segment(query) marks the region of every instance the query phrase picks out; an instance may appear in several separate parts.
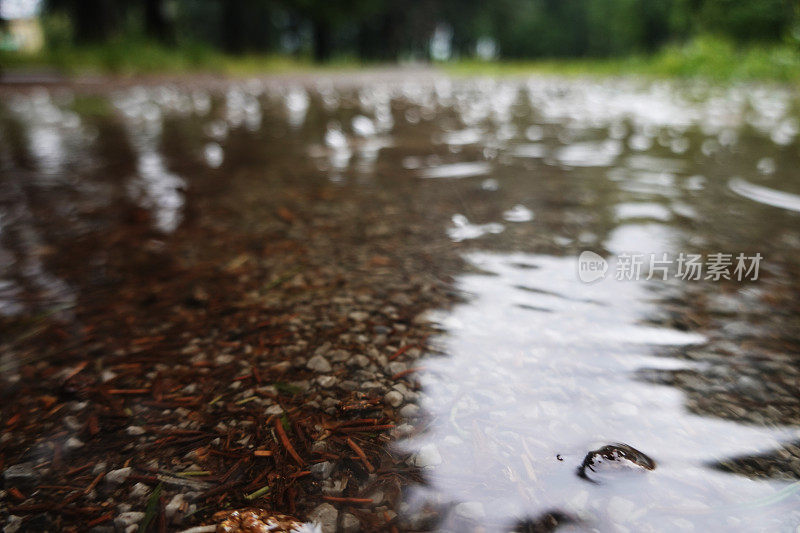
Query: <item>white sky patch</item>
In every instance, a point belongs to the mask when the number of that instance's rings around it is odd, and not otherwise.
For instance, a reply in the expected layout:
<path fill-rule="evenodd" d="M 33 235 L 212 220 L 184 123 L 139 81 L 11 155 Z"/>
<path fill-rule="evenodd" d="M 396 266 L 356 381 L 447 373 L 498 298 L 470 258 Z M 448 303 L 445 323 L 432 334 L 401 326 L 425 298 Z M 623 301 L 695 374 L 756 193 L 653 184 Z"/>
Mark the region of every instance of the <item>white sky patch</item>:
<path fill-rule="evenodd" d="M 17 19 L 32 18 L 38 16 L 41 10 L 42 4 L 42 0 L 0 0 L 0 18 L 7 19 Z"/>

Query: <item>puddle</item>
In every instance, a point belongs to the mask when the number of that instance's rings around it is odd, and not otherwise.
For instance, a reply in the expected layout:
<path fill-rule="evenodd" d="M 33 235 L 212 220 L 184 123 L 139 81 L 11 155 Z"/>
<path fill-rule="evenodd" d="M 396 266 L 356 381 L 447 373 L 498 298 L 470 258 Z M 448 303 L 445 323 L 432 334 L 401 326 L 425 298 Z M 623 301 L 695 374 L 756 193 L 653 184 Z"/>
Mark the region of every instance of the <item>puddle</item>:
<path fill-rule="evenodd" d="M 407 291 L 454 283 L 465 301 L 433 315 L 443 330 L 432 342 L 436 352 L 421 363 L 421 411 L 420 434 L 401 444 L 422 470 L 423 484 L 408 487 L 399 519 L 413 524 L 419 506 L 441 510 L 434 531 L 503 530 L 552 512 L 573 521 L 564 530 L 610 531 L 791 530 L 799 523 L 800 427 L 797 358 L 800 334 L 800 243 L 796 93 L 779 87 L 728 87 L 629 80 L 439 80 L 340 86 L 325 82 L 303 86 L 256 80 L 233 82 L 213 90 L 175 86 L 126 87 L 90 98 L 64 91 L 21 93 L 0 104 L 0 260 L 0 313 L 5 317 L 40 316 L 76 308 L 99 321 L 121 300 L 119 315 L 166 327 L 204 307 L 209 297 L 201 282 L 225 296 L 234 284 L 269 302 L 271 283 L 287 283 L 300 294 L 314 283 L 301 274 L 276 270 L 270 258 L 280 253 L 321 262 L 306 268 L 330 269 L 339 262 L 405 279 L 407 257 L 435 266 Z M 765 261 L 758 281 L 614 281 L 613 253 L 760 253 Z M 621 442 L 652 458 L 656 467 L 603 470 L 596 485 L 576 475 L 588 453 Z M 393 318 L 373 334 L 368 316 L 342 342 L 365 343 L 382 354 L 390 331 L 399 335 L 407 325 L 390 305 L 384 314 Z M 587 285 L 578 281 L 576 257 L 586 249 L 611 260 L 607 278 Z M 65 315 L 70 331 L 91 331 L 91 325 Z M 384 298 L 367 286 L 357 298 Z M 121 343 L 143 334 L 120 330 Z M 308 250 L 312 246 L 329 254 L 324 262 Z M 462 258 L 472 265 L 466 272 L 456 268 Z M 271 249 L 276 236 L 292 241 Z"/>
<path fill-rule="evenodd" d="M 798 517 L 781 516 L 781 503 L 766 504 L 789 484 L 754 480 L 712 470 L 707 465 L 732 456 L 770 451 L 782 442 L 800 438 L 800 431 L 790 427 L 752 427 L 687 413 L 682 391 L 637 380 L 640 372 L 689 370 L 703 365 L 682 358 L 684 347 L 702 345 L 708 340 L 699 334 L 643 324 L 653 307 L 649 287 L 644 283 L 608 280 L 595 284 L 582 284 L 575 274 L 575 259 L 533 255 L 472 253 L 467 259 L 487 274 L 461 276 L 458 286 L 470 300 L 450 313 L 435 317 L 446 331 L 437 348 L 446 355 L 428 360 L 422 383 L 427 399 L 424 405 L 433 421 L 424 435 L 404 445 L 416 450 L 435 448 L 442 462 L 428 465 L 425 476 L 429 484 L 412 497 L 455 508 L 445 519 L 443 529 L 482 525 L 491 530 L 508 530 L 519 522 L 557 510 L 571 517 L 578 529 L 613 531 L 676 530 L 724 527 L 738 530 L 791 527 Z M 611 475 L 595 486 L 575 474 L 586 453 L 608 443 L 623 442 L 647 453 L 658 465 L 653 471 Z M 464 517 L 458 507 L 467 501 L 474 515 Z M 796 502 L 797 493 L 785 496 Z"/>

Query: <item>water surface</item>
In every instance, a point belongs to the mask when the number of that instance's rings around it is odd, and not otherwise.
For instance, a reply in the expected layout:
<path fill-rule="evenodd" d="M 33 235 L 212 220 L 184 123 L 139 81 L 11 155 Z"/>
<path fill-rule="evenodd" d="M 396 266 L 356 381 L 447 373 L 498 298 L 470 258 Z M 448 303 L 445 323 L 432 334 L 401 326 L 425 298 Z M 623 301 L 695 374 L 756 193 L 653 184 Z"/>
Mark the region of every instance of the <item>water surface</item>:
<path fill-rule="evenodd" d="M 172 85 L 125 87 L 92 97 L 61 88 L 20 93 L 5 97 L 0 115 L 0 254 L 4 266 L 0 283 L 0 312 L 10 318 L 55 312 L 68 322 L 76 300 L 102 307 L 115 297 L 109 290 L 135 291 L 154 280 L 169 287 L 169 262 L 230 264 L 239 249 L 263 245 L 259 240 L 302 214 L 304 198 L 317 198 L 308 222 L 329 240 L 352 232 L 326 226 L 325 209 L 362 211 L 361 239 L 381 239 L 381 217 L 399 217 L 411 232 L 429 232 L 431 245 L 420 251 L 436 263 L 460 256 L 470 267 L 453 272 L 462 303 L 427 316 L 442 327 L 420 377 L 423 414 L 413 435 L 400 444 L 424 470 L 425 486 L 410 487 L 403 508 L 412 526 L 420 506 L 437 509 L 440 519 L 424 526 L 447 530 L 503 530 L 552 512 L 570 520 L 564 529 L 613 531 L 792 530 L 800 521 L 800 396 L 798 389 L 800 202 L 797 95 L 784 87 L 728 87 L 629 80 L 435 80 L 304 85 L 256 80 L 213 89 Z M 614 280 L 615 258 L 621 253 L 762 255 L 759 280 L 681 280 L 671 270 L 666 279 Z M 614 441 L 632 445 L 655 460 L 654 471 L 611 472 L 596 485 L 575 475 L 586 453 Z M 611 261 L 608 278 L 589 285 L 578 280 L 577 255 L 588 249 Z M 273 197 L 297 209 L 273 214 Z M 331 189 L 349 202 L 325 204 Z M 376 195 L 393 208 L 374 212 Z"/>

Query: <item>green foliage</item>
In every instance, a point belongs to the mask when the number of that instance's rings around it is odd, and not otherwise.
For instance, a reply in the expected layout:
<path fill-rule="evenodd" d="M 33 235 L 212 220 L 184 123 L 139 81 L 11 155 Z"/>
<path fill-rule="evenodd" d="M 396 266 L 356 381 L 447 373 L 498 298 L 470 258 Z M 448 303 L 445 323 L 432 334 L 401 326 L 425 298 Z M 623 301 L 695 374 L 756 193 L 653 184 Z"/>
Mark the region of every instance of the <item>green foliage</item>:
<path fill-rule="evenodd" d="M 704 34 L 682 45 L 670 45 L 654 55 L 635 55 L 622 58 L 598 59 L 572 59 L 502 62 L 461 61 L 449 66 L 449 72 L 461 75 L 528 75 L 533 74 L 614 76 L 621 75 L 638 75 L 652 77 L 700 78 L 715 82 L 746 81 L 755 80 L 785 82 L 800 84 L 800 54 L 795 46 L 785 44 L 736 46 L 731 41 Z"/>
<path fill-rule="evenodd" d="M 699 10 L 699 19 L 704 30 L 713 32 L 740 41 L 756 40 L 761 41 L 777 41 L 784 35 L 791 24 L 794 13 L 795 0 L 704 0 Z"/>
<path fill-rule="evenodd" d="M 127 76 L 160 73 L 216 72 L 222 74 L 245 75 L 257 73 L 294 71 L 312 68 L 310 62 L 276 54 L 255 54 L 233 55 L 226 54 L 206 44 L 194 42 L 170 47 L 139 37 L 116 39 L 103 44 L 83 45 L 73 45 L 55 48 L 50 47 L 35 55 L 19 54 L 15 52 L 0 52 L 0 64 L 9 69 L 44 66 L 55 68 L 69 74 L 107 73 Z M 342 67 L 341 62 L 331 64 L 329 68 Z"/>
<path fill-rule="evenodd" d="M 684 46 L 670 46 L 657 55 L 647 66 L 650 71 L 661 75 L 687 77 L 701 77 L 714 80 L 745 80 L 768 79 L 780 81 L 800 81 L 800 52 L 794 47 L 787 45 L 770 45 L 760 44 L 737 47 L 731 41 L 711 36 L 700 36 Z"/>
<path fill-rule="evenodd" d="M 800 4 L 795 0 L 493 0 L 415 0 L 403 3 L 382 0 L 81 0 L 48 0 L 44 20 L 48 49 L 37 56 L 24 58 L 5 52 L 0 57 L 5 67 L 26 64 L 52 65 L 70 72 L 90 70 L 123 74 L 208 70 L 238 74 L 311 68 L 312 60 L 341 67 L 364 61 L 389 61 L 428 58 L 430 38 L 438 25 L 452 29 L 451 51 L 462 68 L 471 68 L 479 40 L 492 39 L 502 61 L 536 60 L 538 65 L 552 64 L 547 59 L 568 59 L 572 69 L 576 58 L 594 59 L 592 69 L 624 65 L 676 76 L 699 75 L 715 78 L 792 78 L 800 48 Z"/>

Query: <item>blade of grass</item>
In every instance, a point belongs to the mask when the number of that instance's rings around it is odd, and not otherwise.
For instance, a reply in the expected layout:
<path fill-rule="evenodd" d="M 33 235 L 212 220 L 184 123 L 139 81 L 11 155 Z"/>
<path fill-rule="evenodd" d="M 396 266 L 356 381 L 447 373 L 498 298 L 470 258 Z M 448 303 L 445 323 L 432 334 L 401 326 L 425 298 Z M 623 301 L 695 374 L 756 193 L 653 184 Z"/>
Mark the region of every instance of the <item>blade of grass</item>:
<path fill-rule="evenodd" d="M 148 498 L 145 510 L 145 514 L 139 526 L 138 533 L 145 533 L 150 524 L 156 516 L 158 509 L 163 486 L 162 483 L 159 483 Z"/>

